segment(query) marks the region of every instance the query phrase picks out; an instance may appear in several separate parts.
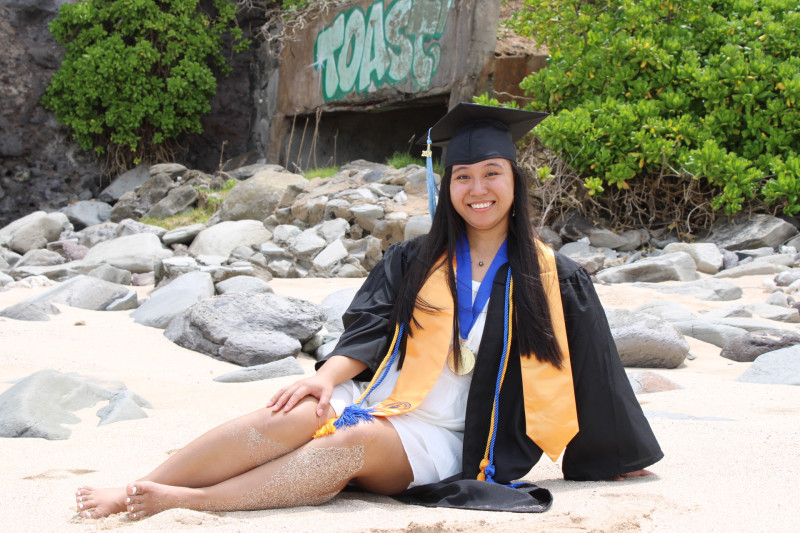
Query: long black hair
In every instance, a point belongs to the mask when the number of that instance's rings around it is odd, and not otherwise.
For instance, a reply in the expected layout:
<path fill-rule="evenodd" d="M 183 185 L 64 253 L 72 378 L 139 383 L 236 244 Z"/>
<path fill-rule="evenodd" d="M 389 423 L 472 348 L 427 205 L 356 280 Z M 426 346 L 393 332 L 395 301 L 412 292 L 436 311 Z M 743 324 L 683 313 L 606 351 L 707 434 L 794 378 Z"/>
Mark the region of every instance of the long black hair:
<path fill-rule="evenodd" d="M 562 356 L 555 339 L 549 309 L 541 281 L 535 232 L 530 220 L 527 193 L 529 189 L 527 176 L 510 160 L 514 182 L 514 199 L 509 215 L 508 246 L 508 256 L 515 287 L 513 301 L 515 310 L 513 318 L 515 338 L 519 352 L 529 357 L 532 353 L 539 360 L 561 368 Z M 439 200 L 429 233 L 424 237 L 418 252 L 403 280 L 391 316 L 392 323 L 411 324 L 415 307 L 421 310 L 432 310 L 436 307 L 430 302 L 425 302 L 418 296 L 421 288 L 441 257 L 445 254 L 448 285 L 457 310 L 458 302 L 453 261 L 455 254 L 455 244 L 465 229 L 465 222 L 452 205 L 449 188 L 452 175 L 452 165 L 446 169 L 441 182 Z M 453 314 L 453 347 L 459 346 L 459 333 L 458 313 Z M 456 368 L 460 367 L 460 353 L 456 348 L 455 353 Z M 402 356 L 398 365 L 402 365 Z"/>

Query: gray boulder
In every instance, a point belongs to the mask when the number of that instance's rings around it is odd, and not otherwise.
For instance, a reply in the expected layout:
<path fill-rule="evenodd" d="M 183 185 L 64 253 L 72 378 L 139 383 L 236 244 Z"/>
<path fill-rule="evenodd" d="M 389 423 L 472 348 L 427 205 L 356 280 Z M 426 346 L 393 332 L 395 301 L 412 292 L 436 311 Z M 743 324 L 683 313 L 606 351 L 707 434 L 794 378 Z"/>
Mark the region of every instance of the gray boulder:
<path fill-rule="evenodd" d="M 272 362 L 245 368 L 231 372 L 215 378 L 213 380 L 219 382 L 234 383 L 247 382 L 264 380 L 295 375 L 300 375 L 304 374 L 304 370 L 294 357 L 287 357 Z"/>
<path fill-rule="evenodd" d="M 800 346 L 794 346 L 761 354 L 737 380 L 743 382 L 767 384 L 800 385 Z"/>
<path fill-rule="evenodd" d="M 163 247 L 159 238 L 151 233 L 141 233 L 117 238 L 109 241 L 102 242 L 91 248 L 83 260 L 88 263 L 107 263 L 115 267 L 135 273 L 149 272 L 154 269 L 155 262 L 172 256 L 173 252 Z"/>
<path fill-rule="evenodd" d="M 342 320 L 342 316 L 350 305 L 359 287 L 353 287 L 339 290 L 325 297 L 321 304 L 327 316 L 327 321 L 325 324 L 326 329 L 331 332 L 342 332 L 344 328 Z"/>
<path fill-rule="evenodd" d="M 734 361 L 743 362 L 750 362 L 754 361 L 762 354 L 786 348 L 800 344 L 800 334 L 794 332 L 783 330 L 762 330 L 747 333 L 734 339 L 724 346 L 720 354 L 721 356 Z"/>
<path fill-rule="evenodd" d="M 111 212 L 112 206 L 105 202 L 88 200 L 74 202 L 60 211 L 65 214 L 76 230 L 81 230 L 87 227 L 102 223 L 108 220 Z"/>
<path fill-rule="evenodd" d="M 703 341 L 721 348 L 737 338 L 747 333 L 747 330 L 733 326 L 699 319 L 692 321 L 684 321 L 672 322 L 673 326 L 680 331 L 683 335 Z"/>
<path fill-rule="evenodd" d="M 720 271 L 723 265 L 723 256 L 717 245 L 710 243 L 670 243 L 663 249 L 664 253 L 683 252 L 687 253 L 694 259 L 698 271 L 708 274 L 715 274 Z"/>
<path fill-rule="evenodd" d="M 657 300 L 648 302 L 639 306 L 633 310 L 636 313 L 644 313 L 656 316 L 669 322 L 679 322 L 696 320 L 697 316 L 689 310 L 682 306 L 674 302 L 665 300 Z"/>
<path fill-rule="evenodd" d="M 107 187 L 100 193 L 99 198 L 102 202 L 114 203 L 122 197 L 126 192 L 133 191 L 138 187 L 145 183 L 150 177 L 149 167 L 145 166 L 139 166 L 126 172 L 118 177 Z"/>
<path fill-rule="evenodd" d="M 199 223 L 192 225 L 174 229 L 166 232 L 162 237 L 162 241 L 166 246 L 170 246 L 174 244 L 190 244 L 196 236 L 206 227 L 204 224 Z"/>
<path fill-rule="evenodd" d="M 222 295 L 204 300 L 192 306 L 170 323 L 165 332 L 167 338 L 179 345 L 215 357 L 220 357 L 222 348 L 229 342 L 235 344 L 238 336 L 249 334 L 263 334 L 267 332 L 281 332 L 299 341 L 298 348 L 315 334 L 323 325 L 326 319 L 324 310 L 320 307 L 304 300 L 283 297 L 270 293 L 234 293 Z"/>
<path fill-rule="evenodd" d="M 205 272 L 196 271 L 181 275 L 168 284 L 152 292 L 149 299 L 136 309 L 131 315 L 135 322 L 148 326 L 165 329 L 174 318 L 199 301 L 214 296 L 215 290 L 211 275 Z"/>
<path fill-rule="evenodd" d="M 430 215 L 415 215 L 409 217 L 404 229 L 404 240 L 409 240 L 421 235 L 426 235 L 430 230 L 432 222 Z"/>
<path fill-rule="evenodd" d="M 223 294 L 247 292 L 253 292 L 257 293 L 264 292 L 274 292 L 268 282 L 256 277 L 243 275 L 244 276 L 235 276 L 219 282 L 215 284 L 216 289 L 219 294 Z"/>
<path fill-rule="evenodd" d="M 195 256 L 206 255 L 212 255 L 228 257 L 233 250 L 239 246 L 257 246 L 272 239 L 272 235 L 259 220 L 237 220 L 235 221 L 226 221 L 204 229 L 197 235 L 189 248 L 189 253 Z"/>
<path fill-rule="evenodd" d="M 792 323 L 796 323 L 800 322 L 800 314 L 796 308 L 792 307 L 786 307 L 775 305 L 765 304 L 752 304 L 747 307 L 756 315 L 769 320 Z"/>
<path fill-rule="evenodd" d="M 132 275 L 130 271 L 117 268 L 107 264 L 103 264 L 95 268 L 94 268 L 87 273 L 88 276 L 97 278 L 120 285 L 130 285 Z"/>
<path fill-rule="evenodd" d="M 131 219 L 124 219 L 119 221 L 115 229 L 116 237 L 120 237 L 143 233 L 151 233 L 160 238 L 168 231 L 166 229 L 155 225 L 147 224 Z"/>
<path fill-rule="evenodd" d="M 43 249 L 32 249 L 24 254 L 14 266 L 13 270 L 29 266 L 52 266 L 62 264 L 66 262 L 64 257 L 60 254 L 56 252 Z"/>
<path fill-rule="evenodd" d="M 704 241 L 712 242 L 721 248 L 732 250 L 740 250 L 764 247 L 775 249 L 797 234 L 797 229 L 789 223 L 781 219 L 765 214 L 748 214 L 726 219 L 719 219 L 714 223 L 711 233 Z"/>
<path fill-rule="evenodd" d="M 800 279 L 800 268 L 792 268 L 792 269 L 780 273 L 775 276 L 774 280 L 775 284 L 779 287 L 786 287 L 790 285 L 794 282 Z"/>
<path fill-rule="evenodd" d="M 264 170 L 235 186 L 223 201 L 219 213 L 221 221 L 252 220 L 262 221 L 272 214 L 284 195 L 284 190 L 291 185 L 303 185 L 308 182 L 303 176 L 286 172 L 277 172 L 270 170 Z"/>
<path fill-rule="evenodd" d="M 145 215 L 146 217 L 159 218 L 167 218 L 184 212 L 190 209 L 197 202 L 198 196 L 197 192 L 193 186 L 189 185 L 182 185 L 169 190 L 166 196 L 150 208 Z"/>
<path fill-rule="evenodd" d="M 684 281 L 696 280 L 698 276 L 695 263 L 689 254 L 682 252 L 676 252 L 647 258 L 628 264 L 603 270 L 597 274 L 597 279 L 603 282 L 610 283 L 639 282 Z"/>
<path fill-rule="evenodd" d="M 219 358 L 243 366 L 253 366 L 272 362 L 289 357 L 296 357 L 301 352 L 301 342 L 279 331 L 266 331 L 264 332 L 248 332 L 238 333 L 229 337 L 219 351 Z"/>
<path fill-rule="evenodd" d="M 10 249 L 22 254 L 34 249 L 45 248 L 49 242 L 58 240 L 63 231 L 71 231 L 73 228 L 66 216 L 62 213 L 54 212 L 35 219 L 16 230 L 8 243 Z"/>
<path fill-rule="evenodd" d="M 560 253 L 568 257 L 577 263 L 590 274 L 594 274 L 598 271 L 602 269 L 608 257 L 606 253 L 600 251 L 593 246 L 581 240 L 564 244 L 559 250 Z"/>
<path fill-rule="evenodd" d="M 36 211 L 16 220 L 1 228 L 0 229 L 0 246 L 8 246 L 15 233 L 25 226 L 38 220 L 46 216 L 48 214 L 43 211 Z"/>
<path fill-rule="evenodd" d="M 63 425 L 77 423 L 81 419 L 72 412 L 90 407 L 101 401 L 110 400 L 125 390 L 125 385 L 120 382 L 104 382 L 71 374 L 66 374 L 53 370 L 42 370 L 21 380 L 0 395 L 0 437 L 44 438 L 50 440 L 66 440 L 72 432 Z M 139 418 L 148 416 L 143 412 L 133 415 L 114 414 L 112 409 L 102 413 L 100 423 L 111 422 L 121 419 Z M 146 407 L 150 407 L 148 403 L 136 395 L 135 399 Z"/>
<path fill-rule="evenodd" d="M 0 287 L 4 287 L 15 280 L 10 276 L 2 272 L 0 272 Z"/>
<path fill-rule="evenodd" d="M 142 408 L 148 408 L 152 409 L 152 405 L 145 399 L 129 390 L 125 390 L 118 393 L 111 397 L 108 404 L 97 411 L 97 415 L 100 419 L 98 426 L 121 421 L 147 418 L 147 414 Z"/>
<path fill-rule="evenodd" d="M 620 355 L 622 363 L 626 367 L 676 368 L 682 364 L 689 352 L 689 344 L 676 328 L 669 323 L 655 316 L 619 309 L 607 309 L 606 313 L 614 340 Z"/>
<path fill-rule="evenodd" d="M 651 371 L 626 369 L 626 374 L 635 394 L 644 394 L 649 393 L 683 389 L 683 387 L 670 380 Z"/>
<path fill-rule="evenodd" d="M 743 293 L 742 288 L 731 282 L 720 279 L 709 278 L 705 279 L 687 282 L 679 284 L 666 285 L 647 283 L 637 283 L 633 286 L 654 289 L 664 294 L 689 295 L 693 296 L 698 299 L 708 301 L 726 301 L 735 300 L 741 298 Z"/>

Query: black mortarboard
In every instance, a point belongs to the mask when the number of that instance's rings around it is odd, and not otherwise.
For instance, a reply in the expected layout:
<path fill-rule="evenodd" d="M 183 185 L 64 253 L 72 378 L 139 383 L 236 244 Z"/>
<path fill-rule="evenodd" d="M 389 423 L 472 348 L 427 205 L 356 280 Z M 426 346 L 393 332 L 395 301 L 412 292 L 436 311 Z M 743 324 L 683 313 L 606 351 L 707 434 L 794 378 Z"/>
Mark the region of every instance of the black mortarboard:
<path fill-rule="evenodd" d="M 515 143 L 534 127 L 549 115 L 545 113 L 467 103 L 459 103 L 453 108 L 428 131 L 427 138 L 420 139 L 419 144 L 447 147 L 444 164 L 445 168 L 455 164 L 470 164 L 493 158 L 502 158 L 516 162 L 516 150 Z M 439 195 L 433 177 L 430 147 L 422 155 L 427 157 L 429 206 L 432 215 L 435 208 L 435 198 Z"/>

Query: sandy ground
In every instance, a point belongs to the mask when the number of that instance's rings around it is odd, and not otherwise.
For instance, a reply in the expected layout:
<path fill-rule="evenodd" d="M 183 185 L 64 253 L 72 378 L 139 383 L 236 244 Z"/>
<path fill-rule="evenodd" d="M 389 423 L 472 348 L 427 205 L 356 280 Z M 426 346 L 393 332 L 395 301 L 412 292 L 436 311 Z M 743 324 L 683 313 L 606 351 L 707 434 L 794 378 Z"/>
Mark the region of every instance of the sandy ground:
<path fill-rule="evenodd" d="M 491 531 L 573 531 L 768 532 L 799 531 L 800 506 L 793 502 L 800 487 L 800 387 L 746 384 L 734 381 L 749 365 L 720 358 L 718 347 L 690 339 L 692 359 L 677 369 L 655 371 L 684 387 L 678 390 L 638 396 L 667 457 L 651 468 L 658 476 L 618 482 L 568 482 L 561 479 L 559 465 L 544 459 L 526 478 L 554 492 L 554 505 L 547 513 L 530 515 L 425 508 L 400 504 L 389 498 L 360 493 L 345 493 L 325 505 L 281 510 L 223 513 L 171 510 L 136 523 L 121 514 L 97 521 L 81 519 L 75 511 L 74 490 L 79 485 L 120 486 L 144 474 L 200 433 L 234 416 L 263 406 L 273 392 L 294 378 L 240 384 L 216 383 L 211 379 L 237 367 L 176 346 L 158 330 L 135 324 L 126 312 L 93 312 L 61 306 L 62 313 L 48 322 L 23 322 L 0 318 L 0 393 L 15 381 L 45 368 L 119 381 L 154 404 L 148 418 L 97 427 L 96 406 L 75 413 L 81 418 L 68 440 L 0 439 L 0 529 L 7 531 L 207 531 Z M 361 280 L 305 280 L 274 280 L 275 292 L 320 302 L 324 296 L 342 287 L 357 285 Z M 650 300 L 668 298 L 654 291 L 619 285 L 597 287 L 605 306 L 631 308 Z M 735 302 L 703 302 L 690 297 L 668 297 L 696 311 L 739 303 L 764 302 L 760 276 L 733 280 L 745 288 L 745 297 Z M 0 309 L 32 295 L 41 289 L 15 289 L 0 293 Z M 307 358 L 300 362 L 311 373 L 312 361 Z"/>

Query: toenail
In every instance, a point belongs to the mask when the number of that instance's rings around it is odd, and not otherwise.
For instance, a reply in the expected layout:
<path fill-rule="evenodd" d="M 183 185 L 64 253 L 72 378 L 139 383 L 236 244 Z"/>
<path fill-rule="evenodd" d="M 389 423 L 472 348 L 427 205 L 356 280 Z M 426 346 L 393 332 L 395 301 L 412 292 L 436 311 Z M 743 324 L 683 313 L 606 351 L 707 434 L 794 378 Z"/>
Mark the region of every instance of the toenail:
<path fill-rule="evenodd" d="M 79 508 L 82 509 L 84 508 L 84 506 L 81 502 L 81 504 L 79 504 Z"/>
<path fill-rule="evenodd" d="M 126 503 L 130 503 L 131 501 L 130 497 L 127 497 L 126 499 Z"/>
<path fill-rule="evenodd" d="M 134 518 L 136 518 L 136 514 L 134 512 L 132 515 L 132 518 L 136 519 Z"/>
<path fill-rule="evenodd" d="M 137 492 L 137 488 L 138 487 L 134 486 L 132 488 L 132 494 L 136 494 Z"/>

